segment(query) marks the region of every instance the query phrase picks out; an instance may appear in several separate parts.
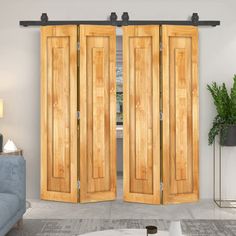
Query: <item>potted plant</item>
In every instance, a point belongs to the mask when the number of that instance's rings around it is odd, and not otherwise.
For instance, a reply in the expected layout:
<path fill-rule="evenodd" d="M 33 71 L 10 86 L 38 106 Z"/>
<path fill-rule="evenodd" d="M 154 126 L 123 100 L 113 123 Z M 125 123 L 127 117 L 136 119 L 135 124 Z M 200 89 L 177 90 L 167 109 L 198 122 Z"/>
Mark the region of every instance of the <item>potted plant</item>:
<path fill-rule="evenodd" d="M 220 142 L 222 146 L 236 146 L 236 75 L 234 75 L 233 81 L 233 86 L 230 91 L 230 93 L 228 93 L 225 83 L 222 84 L 222 86 L 218 86 L 215 81 L 211 85 L 207 85 L 207 88 L 211 94 L 216 108 L 217 114 L 213 121 L 213 123 L 212 127 L 209 132 L 208 137 L 208 141 L 210 146 L 214 141 L 216 136 L 220 134 Z"/>

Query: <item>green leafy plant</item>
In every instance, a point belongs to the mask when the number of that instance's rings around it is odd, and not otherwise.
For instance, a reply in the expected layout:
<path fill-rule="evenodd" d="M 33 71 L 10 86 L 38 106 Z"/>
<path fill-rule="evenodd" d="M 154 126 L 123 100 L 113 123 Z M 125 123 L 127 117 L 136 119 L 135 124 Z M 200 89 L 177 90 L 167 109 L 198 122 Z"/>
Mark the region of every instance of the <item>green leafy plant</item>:
<path fill-rule="evenodd" d="M 215 81 L 211 85 L 207 85 L 207 88 L 211 94 L 216 108 L 217 114 L 213 121 L 213 125 L 209 132 L 208 137 L 208 142 L 210 146 L 214 141 L 216 136 L 220 134 L 221 140 L 221 141 L 224 140 L 228 127 L 232 125 L 236 125 L 236 75 L 234 75 L 233 81 L 234 79 L 233 87 L 231 88 L 230 95 L 228 92 L 225 83 L 222 84 L 222 86 L 218 86 Z"/>
<path fill-rule="evenodd" d="M 117 103 L 118 103 L 122 104 L 123 102 L 123 93 L 116 93 L 116 95 Z"/>

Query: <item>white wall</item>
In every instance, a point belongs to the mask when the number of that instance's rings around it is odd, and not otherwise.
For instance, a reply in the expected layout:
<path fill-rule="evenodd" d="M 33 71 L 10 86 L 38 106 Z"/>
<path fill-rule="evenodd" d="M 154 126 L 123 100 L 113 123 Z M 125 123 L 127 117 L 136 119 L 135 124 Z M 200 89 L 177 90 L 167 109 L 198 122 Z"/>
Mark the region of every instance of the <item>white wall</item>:
<path fill-rule="evenodd" d="M 38 20 L 42 12 L 47 12 L 50 19 L 67 20 L 72 19 L 105 20 L 113 10 L 120 16 L 124 10 L 129 12 L 131 19 L 186 19 L 194 12 L 198 12 L 201 19 L 220 19 L 223 25 L 215 28 L 207 27 L 200 27 L 200 63 L 199 68 L 200 74 L 199 78 L 200 82 L 200 184 L 201 198 L 212 198 L 212 148 L 207 145 L 207 135 L 215 111 L 209 95 L 206 89 L 206 84 L 212 81 L 224 81 L 231 85 L 231 79 L 236 70 L 236 0 L 148 0 L 101 0 L 97 1 L 91 0 L 72 0 L 68 1 L 62 0 L 42 0 L 38 1 L 26 0 L 0 0 L 0 96 L 5 102 L 5 116 L 0 121 L 0 130 L 4 135 L 5 139 L 12 138 L 18 146 L 24 149 L 24 154 L 27 161 L 27 196 L 31 198 L 39 197 L 40 158 L 39 141 L 39 92 L 40 82 L 39 27 L 24 28 L 19 26 L 19 20 Z M 229 166 L 236 166 L 235 148 L 228 151 L 234 164 Z M 236 173 L 233 169 L 231 178 L 236 178 Z"/>

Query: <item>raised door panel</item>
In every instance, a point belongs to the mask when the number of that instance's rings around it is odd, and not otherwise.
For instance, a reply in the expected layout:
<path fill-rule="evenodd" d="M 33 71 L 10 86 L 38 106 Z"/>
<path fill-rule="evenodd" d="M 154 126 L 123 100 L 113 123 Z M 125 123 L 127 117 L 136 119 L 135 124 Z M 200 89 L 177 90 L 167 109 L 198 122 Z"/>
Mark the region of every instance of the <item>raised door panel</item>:
<path fill-rule="evenodd" d="M 163 54 L 163 105 L 163 193 L 163 203 L 176 203 L 189 202 L 198 200 L 198 111 L 198 32 L 196 27 L 188 26 L 162 26 Z"/>
<path fill-rule="evenodd" d="M 77 202 L 77 131 L 77 119 L 76 115 L 77 107 L 77 68 L 77 26 L 48 26 L 41 28 L 41 118 L 41 198 L 47 200 L 52 200 L 73 202 Z"/>
<path fill-rule="evenodd" d="M 124 150 L 123 154 L 124 162 L 124 200 L 126 201 L 156 204 L 160 204 L 160 129 L 159 106 L 159 26 L 127 26 L 123 28 L 123 62 L 124 98 Z"/>
<path fill-rule="evenodd" d="M 116 69 L 116 31 L 114 26 L 89 26 L 81 25 L 80 28 L 80 118 L 80 194 L 80 202 L 86 202 L 112 200 L 115 199 L 116 193 Z"/>

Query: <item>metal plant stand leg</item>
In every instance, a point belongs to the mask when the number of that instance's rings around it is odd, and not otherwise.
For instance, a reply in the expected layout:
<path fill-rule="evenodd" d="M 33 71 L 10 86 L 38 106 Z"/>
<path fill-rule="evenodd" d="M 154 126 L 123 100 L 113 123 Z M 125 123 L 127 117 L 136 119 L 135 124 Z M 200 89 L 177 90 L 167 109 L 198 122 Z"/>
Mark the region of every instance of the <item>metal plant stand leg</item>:
<path fill-rule="evenodd" d="M 222 146 L 219 142 L 219 155 L 218 153 L 219 159 L 219 167 L 218 171 L 219 171 L 218 177 L 219 181 L 218 188 L 219 194 L 219 198 L 216 197 L 216 144 L 214 140 L 213 149 L 213 168 L 214 166 L 213 173 L 213 182 L 214 180 L 213 189 L 213 198 L 218 207 L 223 208 L 236 208 L 236 200 L 227 200 L 222 199 L 222 187 L 223 183 L 222 174 L 223 169 L 222 166 Z"/>
<path fill-rule="evenodd" d="M 216 202 L 216 198 L 215 193 L 216 189 L 215 191 L 216 188 L 215 187 L 216 184 L 215 183 L 215 162 L 216 164 L 215 157 L 215 142 L 214 140 L 213 147 L 213 183 L 214 181 L 213 186 L 213 198 L 214 202 Z"/>

